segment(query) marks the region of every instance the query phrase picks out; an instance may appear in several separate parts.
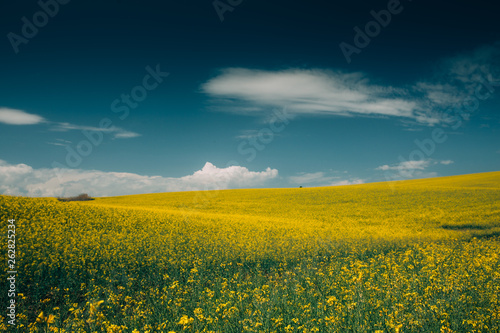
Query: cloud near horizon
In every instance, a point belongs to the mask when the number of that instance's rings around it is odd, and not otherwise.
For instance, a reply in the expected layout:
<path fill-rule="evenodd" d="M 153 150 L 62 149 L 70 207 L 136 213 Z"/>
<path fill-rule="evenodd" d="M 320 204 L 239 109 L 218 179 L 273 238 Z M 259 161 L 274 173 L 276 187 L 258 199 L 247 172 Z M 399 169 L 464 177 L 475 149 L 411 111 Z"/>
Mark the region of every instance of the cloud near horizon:
<path fill-rule="evenodd" d="M 428 168 L 435 165 L 449 165 L 455 162 L 451 160 L 444 160 L 438 161 L 430 159 L 425 160 L 417 160 L 401 161 L 400 163 L 391 165 L 381 165 L 374 170 L 385 171 L 387 180 L 398 180 L 407 179 L 424 178 L 437 177 L 439 173 L 435 172 L 431 172 L 427 171 Z"/>
<path fill-rule="evenodd" d="M 362 179 L 356 178 L 345 180 L 338 176 L 330 176 L 323 172 L 317 172 L 313 173 L 300 173 L 294 176 L 291 176 L 287 179 L 292 183 L 300 185 L 319 186 L 337 186 L 346 185 L 361 184 L 365 182 Z"/>
<path fill-rule="evenodd" d="M 418 170 L 423 170 L 427 168 L 432 165 L 440 164 L 445 165 L 449 165 L 454 163 L 454 161 L 450 160 L 435 161 L 430 159 L 425 160 L 417 160 L 403 161 L 398 164 L 392 165 L 383 165 L 376 168 L 376 170 L 380 170 L 384 171 L 391 170 L 401 171 Z"/>
<path fill-rule="evenodd" d="M 6 195 L 19 195 L 37 197 L 73 196 L 82 193 L 87 193 L 92 196 L 115 196 L 122 195 L 179 191 L 214 190 L 262 186 L 278 176 L 278 170 L 269 168 L 260 172 L 254 172 L 240 166 L 231 166 L 224 168 L 218 168 L 208 161 L 202 169 L 186 176 L 177 178 L 157 176 L 145 176 L 132 173 L 106 172 L 95 170 L 67 169 L 57 169 L 51 168 L 35 169 L 25 164 L 12 165 L 0 159 L 0 193 Z"/>

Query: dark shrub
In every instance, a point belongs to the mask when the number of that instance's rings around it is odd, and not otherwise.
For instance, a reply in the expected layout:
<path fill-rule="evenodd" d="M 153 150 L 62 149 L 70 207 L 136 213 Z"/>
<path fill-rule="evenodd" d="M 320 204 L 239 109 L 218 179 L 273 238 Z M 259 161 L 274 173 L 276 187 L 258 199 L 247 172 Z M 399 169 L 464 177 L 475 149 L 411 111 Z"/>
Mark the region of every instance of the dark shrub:
<path fill-rule="evenodd" d="M 89 196 L 89 195 L 84 193 L 77 196 L 65 198 L 58 197 L 57 199 L 60 201 L 66 202 L 69 201 L 86 201 L 93 200 L 95 199 Z"/>

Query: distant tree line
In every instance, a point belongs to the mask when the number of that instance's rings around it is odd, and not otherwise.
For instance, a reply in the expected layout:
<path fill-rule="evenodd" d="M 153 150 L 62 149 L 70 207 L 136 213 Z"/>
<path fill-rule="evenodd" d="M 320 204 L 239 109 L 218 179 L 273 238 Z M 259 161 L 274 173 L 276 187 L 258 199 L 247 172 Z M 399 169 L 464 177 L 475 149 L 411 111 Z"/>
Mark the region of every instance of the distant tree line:
<path fill-rule="evenodd" d="M 87 201 L 94 200 L 94 198 L 90 197 L 88 194 L 84 193 L 77 196 L 64 198 L 65 197 L 58 197 L 57 199 L 60 201 L 66 202 L 71 201 Z"/>

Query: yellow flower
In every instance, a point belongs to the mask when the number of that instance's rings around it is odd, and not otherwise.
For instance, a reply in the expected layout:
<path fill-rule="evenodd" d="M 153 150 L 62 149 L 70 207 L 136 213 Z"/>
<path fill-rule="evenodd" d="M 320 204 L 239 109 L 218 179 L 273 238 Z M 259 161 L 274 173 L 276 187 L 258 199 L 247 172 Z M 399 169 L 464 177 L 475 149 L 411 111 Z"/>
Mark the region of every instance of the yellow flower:
<path fill-rule="evenodd" d="M 35 323 L 45 323 L 50 324 L 54 323 L 55 319 L 55 316 L 53 315 L 52 314 L 47 317 L 45 317 L 43 311 L 38 315 L 38 316 L 35 321 L 37 322 Z"/>
<path fill-rule="evenodd" d="M 178 323 L 180 325 L 187 325 L 191 324 L 194 320 L 194 318 L 190 318 L 189 316 L 185 315 L 183 316 L 182 316 Z"/>
<path fill-rule="evenodd" d="M 44 318 L 43 310 L 38 316 L 36 319 L 36 320 L 37 323 L 41 323 L 45 321 L 45 316 Z"/>
<path fill-rule="evenodd" d="M 55 316 L 53 315 L 49 315 L 46 321 L 49 325 L 50 324 L 54 322 L 55 320 Z"/>

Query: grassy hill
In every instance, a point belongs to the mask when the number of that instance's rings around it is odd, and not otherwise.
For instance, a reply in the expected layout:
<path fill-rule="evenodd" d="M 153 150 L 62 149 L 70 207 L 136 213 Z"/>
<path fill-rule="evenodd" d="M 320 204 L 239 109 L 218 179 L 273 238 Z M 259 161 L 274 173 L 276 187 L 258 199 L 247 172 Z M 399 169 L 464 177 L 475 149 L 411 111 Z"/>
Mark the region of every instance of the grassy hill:
<path fill-rule="evenodd" d="M 102 198 L 84 202 L 61 202 L 53 198 L 27 198 L 0 196 L 0 214 L 7 235 L 7 219 L 16 219 L 17 308 L 19 331 L 94 332 L 455 332 L 488 332 L 500 330 L 500 250 L 500 172 L 488 173 L 428 179 L 334 187 L 283 189 L 263 189 L 168 193 Z M 7 293 L 2 293 L 0 304 L 8 304 Z M 0 329 L 7 328 L 7 318 L 1 313 L 3 325 Z M 0 274 L 6 291 L 7 273 Z"/>

